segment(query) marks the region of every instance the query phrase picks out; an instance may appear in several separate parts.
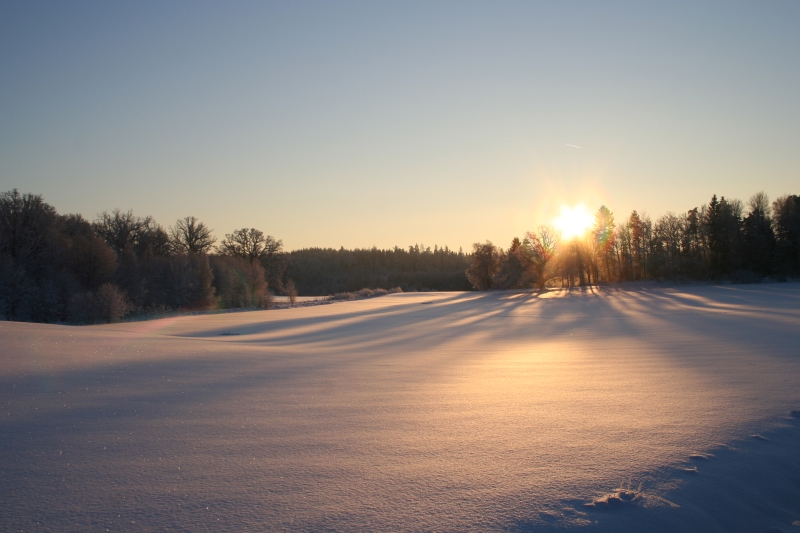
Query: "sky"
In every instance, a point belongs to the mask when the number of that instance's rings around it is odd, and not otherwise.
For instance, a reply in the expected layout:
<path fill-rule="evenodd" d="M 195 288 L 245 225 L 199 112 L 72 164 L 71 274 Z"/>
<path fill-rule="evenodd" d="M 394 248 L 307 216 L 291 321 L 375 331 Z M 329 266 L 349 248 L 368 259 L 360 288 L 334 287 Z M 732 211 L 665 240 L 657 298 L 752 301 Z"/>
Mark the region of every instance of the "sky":
<path fill-rule="evenodd" d="M 242 227 L 254 227 L 283 240 L 285 250 L 309 247 L 404 247 L 415 243 L 469 249 L 474 242 L 489 240 L 506 247 L 513 238 L 557 218 L 563 206 L 609 207 L 621 221 L 634 209 L 656 218 L 669 211 L 679 213 L 708 202 L 713 194 L 745 200 L 764 190 L 771 198 L 800 192 L 800 2 L 269 2 L 7 2 L 0 3 L 0 189 L 40 194 L 61 213 L 81 213 L 90 220 L 103 211 L 118 208 L 153 217 L 165 227 L 187 215 L 197 216 L 220 236 Z"/>

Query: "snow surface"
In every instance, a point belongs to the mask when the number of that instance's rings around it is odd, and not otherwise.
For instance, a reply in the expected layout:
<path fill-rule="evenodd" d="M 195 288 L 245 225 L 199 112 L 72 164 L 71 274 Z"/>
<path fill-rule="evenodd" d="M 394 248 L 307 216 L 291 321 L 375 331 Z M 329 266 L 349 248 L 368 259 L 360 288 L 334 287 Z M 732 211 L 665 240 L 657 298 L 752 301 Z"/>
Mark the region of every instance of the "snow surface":
<path fill-rule="evenodd" d="M 410 293 L 336 304 L 269 311 L 165 318 L 156 321 L 85 327 L 0 322 L 0 531 L 517 531 L 800 531 L 800 412 L 800 346 L 800 283 L 775 285 L 644 287 L 549 293 Z"/>

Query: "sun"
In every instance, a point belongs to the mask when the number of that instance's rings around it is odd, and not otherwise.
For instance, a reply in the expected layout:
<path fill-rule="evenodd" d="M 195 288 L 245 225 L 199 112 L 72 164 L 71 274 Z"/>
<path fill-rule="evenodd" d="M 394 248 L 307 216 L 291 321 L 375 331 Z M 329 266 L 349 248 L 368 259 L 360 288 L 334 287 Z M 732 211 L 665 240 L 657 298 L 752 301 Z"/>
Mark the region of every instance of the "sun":
<path fill-rule="evenodd" d="M 561 231 L 563 239 L 570 239 L 574 237 L 581 236 L 590 228 L 594 221 L 592 216 L 583 204 L 579 204 L 574 207 L 561 206 L 561 215 L 554 221 L 554 225 Z"/>

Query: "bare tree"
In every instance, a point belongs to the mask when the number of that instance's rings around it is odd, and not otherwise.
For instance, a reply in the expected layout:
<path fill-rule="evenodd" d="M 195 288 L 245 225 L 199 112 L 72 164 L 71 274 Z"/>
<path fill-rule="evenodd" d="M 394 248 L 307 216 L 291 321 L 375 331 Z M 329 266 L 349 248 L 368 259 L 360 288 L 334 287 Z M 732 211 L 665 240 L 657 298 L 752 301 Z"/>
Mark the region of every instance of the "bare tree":
<path fill-rule="evenodd" d="M 112 213 L 104 212 L 97 216 L 92 225 L 96 234 L 105 240 L 107 244 L 113 248 L 115 252 L 120 253 L 128 243 L 133 244 L 135 233 L 139 230 L 141 223 L 133 214 L 130 210 L 126 213 L 122 213 L 119 209 L 115 209 Z"/>
<path fill-rule="evenodd" d="M 531 267 L 533 271 L 535 282 L 540 291 L 544 290 L 546 282 L 553 277 L 553 271 L 548 267 L 555 254 L 559 244 L 560 238 L 559 234 L 550 226 L 540 226 L 537 232 L 528 232 L 526 238 L 530 244 L 531 256 Z"/>
<path fill-rule="evenodd" d="M 667 213 L 657 220 L 653 228 L 651 252 L 653 254 L 652 261 L 651 275 L 658 277 L 660 276 L 673 277 L 680 273 L 683 234 L 685 230 L 683 220 L 671 212 Z"/>
<path fill-rule="evenodd" d="M 194 216 L 188 216 L 177 221 L 174 227 L 170 227 L 170 235 L 173 245 L 178 252 L 199 254 L 208 252 L 216 241 L 211 232 L 203 223 L 198 221 Z"/>
<path fill-rule="evenodd" d="M 280 252 L 282 248 L 282 241 L 274 239 L 272 236 L 265 236 L 261 231 L 254 228 L 243 228 L 233 232 L 232 234 L 227 234 L 218 247 L 219 252 L 224 255 L 239 257 L 250 260 L 256 259 L 261 260 L 273 254 Z"/>
<path fill-rule="evenodd" d="M 762 191 L 760 191 L 751 196 L 747 203 L 749 210 L 749 214 L 753 214 L 758 217 L 767 219 L 771 217 L 771 209 L 768 196 Z"/>
<path fill-rule="evenodd" d="M 55 209 L 44 201 L 42 195 L 26 194 L 20 194 L 16 188 L 11 191 L 0 193 L 0 253 L 7 254 L 16 261 L 22 261 L 25 266 L 30 268 L 29 260 L 36 261 L 45 251 L 49 231 L 53 226 L 57 217 Z"/>
<path fill-rule="evenodd" d="M 151 223 L 140 232 L 137 236 L 135 248 L 137 255 L 151 254 L 155 256 L 168 256 L 173 254 L 173 247 L 168 233 L 162 226 L 156 223 L 151 218 Z"/>
<path fill-rule="evenodd" d="M 157 256 L 166 256 L 171 254 L 172 248 L 168 233 L 161 225 L 157 224 L 151 216 L 141 217 L 135 216 L 131 210 L 124 212 L 117 208 L 110 213 L 103 211 L 92 224 L 95 234 L 103 239 L 117 254 L 121 254 L 128 247 L 134 251 L 137 255 L 150 254 Z"/>
<path fill-rule="evenodd" d="M 262 265 L 268 285 L 274 290 L 279 291 L 283 290 L 282 278 L 287 264 L 285 254 L 282 253 L 282 241 L 253 228 L 243 228 L 226 235 L 218 247 L 218 251 L 223 255 L 242 258 L 252 262 L 256 260 Z"/>

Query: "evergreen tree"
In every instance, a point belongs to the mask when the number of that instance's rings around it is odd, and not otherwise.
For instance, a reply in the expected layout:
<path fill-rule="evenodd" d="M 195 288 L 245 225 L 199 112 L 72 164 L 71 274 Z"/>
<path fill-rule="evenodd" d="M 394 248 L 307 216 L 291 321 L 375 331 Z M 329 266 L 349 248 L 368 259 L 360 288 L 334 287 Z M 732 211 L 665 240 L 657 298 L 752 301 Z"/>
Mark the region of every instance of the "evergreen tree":
<path fill-rule="evenodd" d="M 470 266 L 466 271 L 467 280 L 478 290 L 484 290 L 492 288 L 496 270 L 498 268 L 501 255 L 499 250 L 489 241 L 485 243 L 477 243 L 473 244 L 473 248 L 472 261 Z"/>
<path fill-rule="evenodd" d="M 800 195 L 790 195 L 778 198 L 773 203 L 773 208 L 776 243 L 776 249 L 779 268 L 782 274 L 800 275 Z"/>
<path fill-rule="evenodd" d="M 767 276 L 772 272 L 775 258 L 775 235 L 772 228 L 771 211 L 768 197 L 762 191 L 751 197 L 748 202 L 749 212 L 743 222 L 743 259 L 745 268 L 762 276 Z"/>

